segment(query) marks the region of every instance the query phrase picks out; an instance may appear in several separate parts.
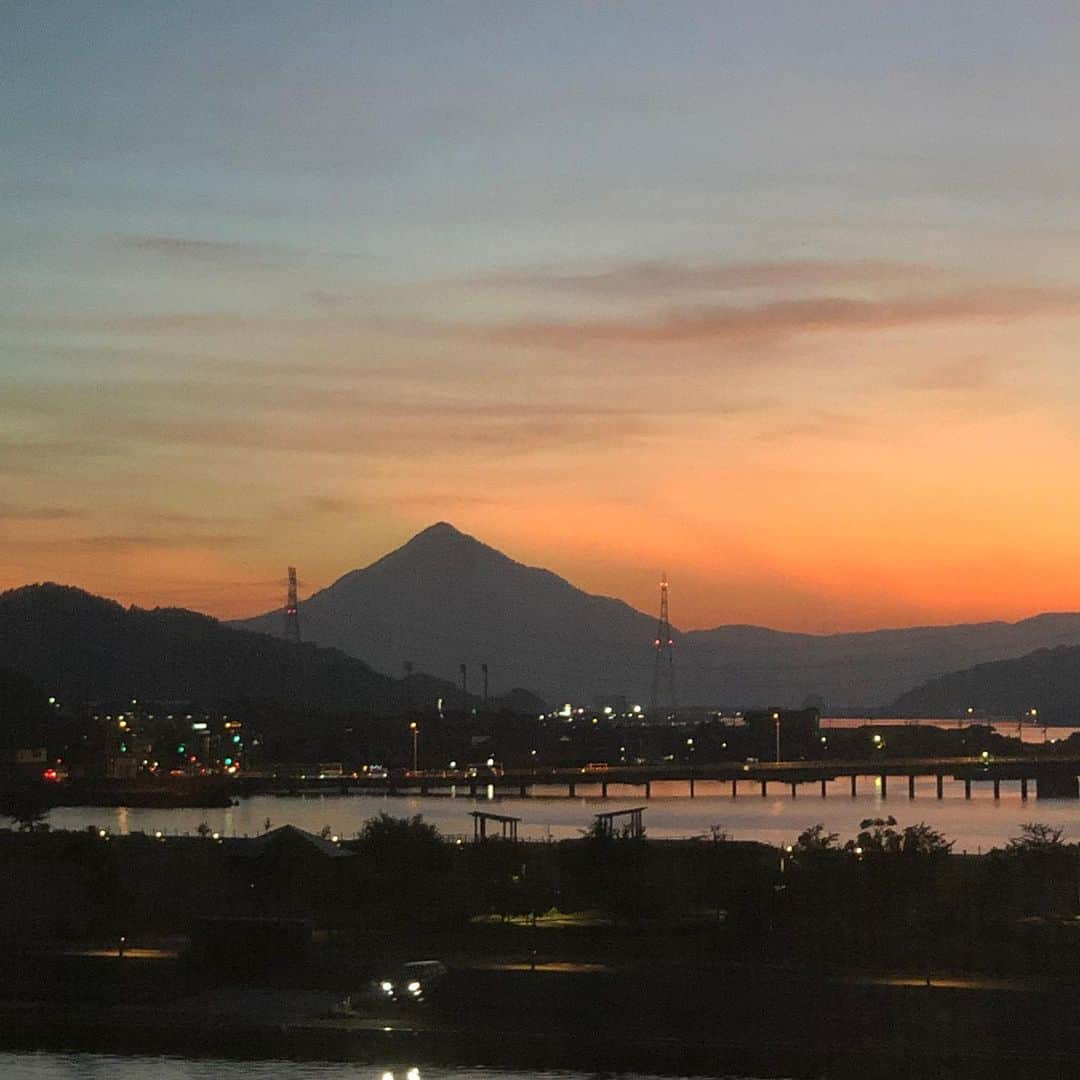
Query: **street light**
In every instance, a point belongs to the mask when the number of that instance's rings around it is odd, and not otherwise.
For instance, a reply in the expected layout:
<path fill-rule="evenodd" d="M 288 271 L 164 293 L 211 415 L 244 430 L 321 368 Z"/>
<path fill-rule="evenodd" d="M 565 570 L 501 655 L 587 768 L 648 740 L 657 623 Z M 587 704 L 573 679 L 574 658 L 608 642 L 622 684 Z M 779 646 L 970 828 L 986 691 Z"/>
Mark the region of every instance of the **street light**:
<path fill-rule="evenodd" d="M 1027 711 L 1026 715 L 1030 717 L 1033 724 L 1037 722 L 1038 712 L 1038 708 L 1032 707 Z M 1021 748 L 1023 744 L 1023 713 L 1021 717 L 1018 731 L 1021 744 Z M 1044 743 L 1046 740 L 1046 734 L 1045 723 L 1044 726 Z"/>
<path fill-rule="evenodd" d="M 778 765 L 781 760 L 780 731 L 780 712 L 774 711 L 771 715 L 775 725 L 775 760 Z"/>
<path fill-rule="evenodd" d="M 412 737 L 412 770 L 414 773 L 418 771 L 418 726 L 416 722 L 410 722 L 409 727 Z"/>

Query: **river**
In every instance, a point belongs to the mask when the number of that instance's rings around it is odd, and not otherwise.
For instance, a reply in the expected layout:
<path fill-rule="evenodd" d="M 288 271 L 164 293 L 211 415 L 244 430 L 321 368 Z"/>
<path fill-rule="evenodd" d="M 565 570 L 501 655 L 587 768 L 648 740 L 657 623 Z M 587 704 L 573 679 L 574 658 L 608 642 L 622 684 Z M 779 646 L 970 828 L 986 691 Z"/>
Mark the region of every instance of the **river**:
<path fill-rule="evenodd" d="M 567 798 L 565 788 L 537 789 L 532 797 L 498 796 L 489 789 L 486 797 L 470 798 L 466 789 L 452 795 L 377 795 L 254 796 L 226 809 L 174 809 L 78 807 L 55 808 L 46 819 L 53 829 L 81 830 L 93 826 L 119 835 L 133 832 L 194 833 L 202 822 L 222 836 L 256 836 L 271 827 L 289 824 L 317 833 L 326 828 L 343 839 L 355 836 L 365 820 L 383 811 L 399 818 L 419 814 L 451 838 L 472 838 L 471 810 L 485 810 L 520 817 L 519 838 L 535 840 L 577 838 L 598 812 L 646 805 L 644 820 L 648 836 L 661 839 L 706 836 L 714 826 L 735 840 L 758 840 L 775 844 L 790 844 L 804 828 L 819 822 L 844 839 L 854 836 L 862 819 L 892 815 L 903 825 L 925 822 L 955 841 L 955 851 L 976 852 L 1003 845 L 1025 822 L 1038 821 L 1064 827 L 1066 840 L 1080 840 L 1080 800 L 1021 800 L 1018 782 L 1002 782 L 1000 799 L 994 800 L 990 783 L 974 783 L 972 799 L 965 799 L 962 782 L 945 780 L 943 799 L 937 800 L 934 777 L 919 778 L 914 799 L 908 798 L 906 779 L 896 779 L 883 799 L 878 780 L 860 777 L 860 794 L 851 798 L 848 779 L 828 782 L 824 799 L 817 783 L 800 786 L 797 798 L 782 784 L 771 784 L 765 799 L 756 784 L 744 783 L 733 799 L 729 783 L 696 781 L 696 798 L 690 798 L 685 782 L 653 782 L 651 799 L 645 802 L 639 788 L 609 787 L 610 799 L 600 799 L 599 785 L 578 784 L 576 797 Z"/>
<path fill-rule="evenodd" d="M 391 1063 L 384 1065 L 273 1060 L 261 1061 L 238 1061 L 215 1059 L 192 1059 L 177 1057 L 124 1056 L 83 1053 L 22 1052 L 0 1054 L 0 1076 L 7 1080 L 165 1080 L 531 1080 L 596 1080 L 595 1074 L 559 1071 L 523 1072 L 481 1068 L 433 1067 Z M 639 1073 L 618 1074 L 624 1080 L 644 1080 Z M 741 1080 L 728 1074 L 723 1080 Z M 648 1080 L 665 1080 L 655 1075 Z"/>

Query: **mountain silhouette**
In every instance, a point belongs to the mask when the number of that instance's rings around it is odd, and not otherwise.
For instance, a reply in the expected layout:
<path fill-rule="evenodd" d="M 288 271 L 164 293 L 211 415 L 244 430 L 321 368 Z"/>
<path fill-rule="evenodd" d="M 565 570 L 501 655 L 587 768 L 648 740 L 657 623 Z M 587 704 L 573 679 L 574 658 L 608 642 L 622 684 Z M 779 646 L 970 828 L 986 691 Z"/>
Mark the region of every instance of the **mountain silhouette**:
<path fill-rule="evenodd" d="M 135 697 L 144 700 L 193 700 L 208 703 L 240 700 L 263 701 L 317 708 L 386 712 L 400 711 L 405 700 L 400 682 L 337 650 L 294 643 L 225 626 L 213 618 L 182 609 L 132 609 L 75 588 L 48 583 L 17 588 L 0 594 L 0 665 L 23 674 L 63 702 L 110 701 Z M 410 682 L 410 695 L 434 701 L 437 695 L 458 702 L 461 696 L 451 684 L 417 673 Z"/>
<path fill-rule="evenodd" d="M 1038 715 L 1031 722 L 1058 724 L 1077 724 L 1080 720 L 1080 646 L 1060 646 L 1052 649 L 1041 649 L 1019 658 L 981 664 L 933 679 L 901 696 L 893 706 L 898 715 L 939 715 L 963 717 L 970 706 L 981 716 L 1017 718 L 1035 708 Z"/>
<path fill-rule="evenodd" d="M 548 570 L 523 565 L 444 522 L 429 527 L 370 566 L 349 572 L 299 605 L 303 638 L 361 657 L 379 671 L 398 674 L 405 660 L 446 679 L 456 679 L 461 662 L 468 665 L 471 690 L 479 687 L 479 665 L 487 662 L 494 691 L 525 685 L 550 701 L 590 701 L 618 694 L 648 704 L 656 617 L 636 610 L 618 599 L 588 594 Z M 996 622 L 825 635 L 797 634 L 738 624 L 674 634 L 679 702 L 738 707 L 823 701 L 830 709 L 883 707 L 914 685 L 942 673 L 986 661 L 1019 656 L 1042 647 L 1080 643 L 1080 614 L 1049 614 L 1015 623 Z M 235 624 L 271 634 L 282 634 L 282 613 L 273 612 Z"/>
<path fill-rule="evenodd" d="M 684 683 L 692 688 L 733 687 L 738 691 L 734 700 L 758 704 L 799 704 L 818 697 L 831 707 L 844 710 L 885 708 L 908 689 L 943 673 L 991 661 L 1016 658 L 1041 648 L 1080 644 L 1080 613 L 1047 613 L 1013 623 L 995 622 L 905 628 L 825 635 L 792 634 L 757 627 L 729 626 L 684 634 Z"/>
<path fill-rule="evenodd" d="M 554 702 L 560 694 L 615 693 L 642 682 L 641 666 L 649 661 L 656 620 L 615 599 L 586 594 L 548 570 L 527 567 L 445 523 L 437 523 L 366 568 L 351 572 L 299 604 L 302 637 L 364 658 L 380 671 L 399 673 L 406 659 L 419 668 L 456 679 L 462 662 L 468 666 L 471 691 L 480 688 L 480 664 L 488 664 L 493 688 L 502 692 L 521 685 Z M 274 612 L 234 624 L 271 634 L 282 634 L 282 613 Z"/>

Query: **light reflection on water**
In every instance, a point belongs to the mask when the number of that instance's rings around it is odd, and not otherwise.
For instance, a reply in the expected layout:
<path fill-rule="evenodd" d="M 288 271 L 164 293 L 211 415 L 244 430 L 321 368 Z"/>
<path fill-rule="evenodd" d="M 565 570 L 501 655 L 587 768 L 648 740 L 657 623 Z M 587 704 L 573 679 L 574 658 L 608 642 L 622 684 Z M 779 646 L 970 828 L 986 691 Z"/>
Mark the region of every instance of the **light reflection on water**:
<path fill-rule="evenodd" d="M 471 799 L 466 792 L 454 796 L 339 796 L 289 797 L 255 796 L 227 809 L 176 809 L 68 807 L 54 809 L 47 818 L 53 828 L 80 830 L 92 825 L 119 835 L 135 831 L 194 834 L 201 822 L 225 836 L 259 835 L 268 819 L 273 828 L 288 823 L 317 833 L 325 826 L 342 837 L 353 837 L 367 819 L 382 811 L 398 817 L 420 814 L 450 837 L 471 838 L 470 809 L 496 809 L 523 818 L 518 832 L 523 840 L 577 838 L 599 811 L 645 805 L 646 834 L 655 838 L 705 837 L 716 824 L 733 839 L 788 844 L 807 826 L 820 822 L 844 839 L 854 836 L 861 819 L 892 814 L 903 825 L 924 821 L 956 842 L 954 850 L 975 852 L 1004 844 L 1027 821 L 1041 821 L 1064 827 L 1067 840 L 1080 840 L 1080 800 L 1036 800 L 1032 783 L 1029 801 L 1021 801 L 1019 782 L 1001 782 L 999 800 L 994 800 L 990 782 L 974 782 L 970 801 L 965 799 L 963 783 L 946 779 L 943 800 L 937 800 L 934 777 L 917 778 L 915 799 L 909 799 L 906 777 L 890 777 L 885 798 L 878 779 L 859 777 L 858 796 L 852 799 L 847 778 L 827 783 L 825 799 L 817 782 L 800 785 L 794 798 L 788 785 L 770 782 L 764 799 L 756 782 L 740 781 L 737 797 L 732 798 L 730 782 L 696 781 L 696 797 L 691 799 L 685 782 L 653 782 L 651 799 L 646 802 L 640 789 L 609 782 L 609 799 L 601 801 L 599 785 L 578 784 L 575 798 L 567 798 L 565 788 L 535 789 L 533 798 Z"/>
<path fill-rule="evenodd" d="M 326 1062 L 302 1062 L 287 1060 L 241 1061 L 214 1059 L 191 1059 L 169 1056 L 125 1056 L 83 1053 L 21 1052 L 0 1054 L 0 1076 L 7 1080 L 529 1080 L 594 1080 L 596 1074 L 561 1071 L 509 1071 L 483 1068 L 400 1065 L 377 1066 Z M 624 1080 L 646 1080 L 639 1073 L 616 1074 Z M 726 1076 L 723 1080 L 754 1080 L 749 1077 Z M 647 1080 L 675 1080 L 651 1075 Z"/>

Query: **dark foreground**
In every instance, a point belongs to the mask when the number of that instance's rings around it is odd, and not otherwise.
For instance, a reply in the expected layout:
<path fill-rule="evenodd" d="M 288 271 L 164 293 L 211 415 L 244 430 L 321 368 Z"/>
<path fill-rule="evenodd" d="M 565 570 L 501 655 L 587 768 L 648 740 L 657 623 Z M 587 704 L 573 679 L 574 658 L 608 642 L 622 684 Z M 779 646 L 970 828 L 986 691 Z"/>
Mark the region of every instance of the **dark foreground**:
<path fill-rule="evenodd" d="M 187 961 L 150 952 L 146 955 L 27 955 L 8 966 L 0 1008 L 0 1040 L 9 1049 L 58 1049 L 213 1056 L 500 1066 L 505 1068 L 833 1078 L 920 1077 L 1075 1077 L 1080 1031 L 1074 986 L 988 979 L 924 980 L 878 976 L 828 977 L 786 971 L 621 965 L 497 963 L 455 967 L 430 1004 L 416 1009 L 389 1008 L 358 993 L 367 981 L 358 977 L 350 1011 L 343 1013 L 341 988 L 319 987 L 319 970 L 306 972 L 308 985 L 207 986 Z"/>

